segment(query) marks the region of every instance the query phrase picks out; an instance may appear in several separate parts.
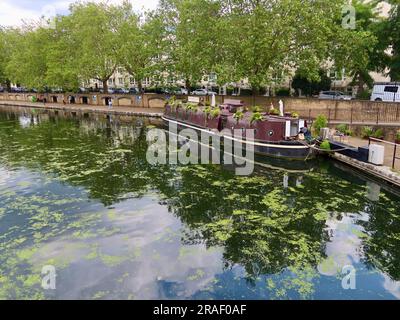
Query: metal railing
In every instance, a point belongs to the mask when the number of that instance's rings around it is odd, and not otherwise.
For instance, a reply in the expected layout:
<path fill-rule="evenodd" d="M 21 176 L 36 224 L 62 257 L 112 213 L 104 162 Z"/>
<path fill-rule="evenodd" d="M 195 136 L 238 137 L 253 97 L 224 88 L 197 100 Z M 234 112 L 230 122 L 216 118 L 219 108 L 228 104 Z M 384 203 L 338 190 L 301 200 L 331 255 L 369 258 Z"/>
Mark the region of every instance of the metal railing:
<path fill-rule="evenodd" d="M 394 148 L 392 160 L 392 169 L 394 169 L 395 168 L 396 160 L 400 160 L 400 157 L 397 157 L 397 149 L 400 148 L 400 144 L 395 143 L 384 140 L 379 139 L 371 137 L 369 137 L 369 146 L 371 143 L 371 141 L 374 141 L 382 143 L 393 146 Z"/>

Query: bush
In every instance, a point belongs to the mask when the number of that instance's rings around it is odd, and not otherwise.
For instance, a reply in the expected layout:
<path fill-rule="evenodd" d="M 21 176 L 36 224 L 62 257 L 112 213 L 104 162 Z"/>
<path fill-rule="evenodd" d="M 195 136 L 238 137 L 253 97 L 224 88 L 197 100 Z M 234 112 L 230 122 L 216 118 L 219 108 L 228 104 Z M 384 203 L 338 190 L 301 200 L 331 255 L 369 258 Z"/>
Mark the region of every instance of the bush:
<path fill-rule="evenodd" d="M 368 138 L 372 136 L 373 134 L 373 129 L 371 127 L 367 126 L 366 126 L 361 129 L 361 137 L 365 139 L 366 138 Z"/>
<path fill-rule="evenodd" d="M 346 124 L 340 124 L 336 126 L 336 130 L 344 134 L 345 134 L 348 129 L 348 125 Z"/>
<path fill-rule="evenodd" d="M 374 132 L 372 136 L 375 138 L 380 139 L 378 138 L 382 138 L 384 137 L 384 133 L 382 128 L 381 130 L 380 128 L 378 129 Z"/>
<path fill-rule="evenodd" d="M 237 121 L 241 120 L 244 116 L 244 113 L 241 111 L 237 111 L 233 116 L 236 121 Z"/>
<path fill-rule="evenodd" d="M 249 89 L 241 89 L 240 92 L 241 95 L 244 96 L 252 96 L 253 94 L 253 90 Z"/>
<path fill-rule="evenodd" d="M 280 115 L 280 111 L 278 109 L 274 108 L 272 109 L 270 109 L 268 113 L 271 115 Z"/>
<path fill-rule="evenodd" d="M 286 88 L 280 88 L 276 90 L 276 96 L 279 97 L 289 97 L 290 95 L 290 89 Z"/>
<path fill-rule="evenodd" d="M 330 150 L 331 150 L 330 142 L 328 140 L 324 140 L 320 145 L 320 149 L 329 151 Z"/>
<path fill-rule="evenodd" d="M 400 130 L 397 130 L 395 137 L 396 141 L 400 141 Z"/>
<path fill-rule="evenodd" d="M 328 121 L 325 115 L 319 115 L 314 122 L 312 126 L 312 130 L 313 129 L 315 134 L 318 135 L 319 135 L 322 128 L 326 128 L 328 125 Z"/>
<path fill-rule="evenodd" d="M 259 106 L 254 106 L 250 108 L 252 112 L 262 112 L 262 108 Z"/>
<path fill-rule="evenodd" d="M 219 108 L 215 108 L 211 110 L 211 117 L 214 118 L 218 118 L 216 117 L 220 116 L 221 112 Z"/>
<path fill-rule="evenodd" d="M 372 92 L 370 90 L 366 90 L 359 94 L 357 94 L 357 99 L 364 100 L 370 100 L 370 99 Z"/>
<path fill-rule="evenodd" d="M 250 123 L 251 121 L 251 123 L 264 120 L 264 119 L 263 115 L 259 112 L 253 112 L 252 116 L 251 117 Z"/>

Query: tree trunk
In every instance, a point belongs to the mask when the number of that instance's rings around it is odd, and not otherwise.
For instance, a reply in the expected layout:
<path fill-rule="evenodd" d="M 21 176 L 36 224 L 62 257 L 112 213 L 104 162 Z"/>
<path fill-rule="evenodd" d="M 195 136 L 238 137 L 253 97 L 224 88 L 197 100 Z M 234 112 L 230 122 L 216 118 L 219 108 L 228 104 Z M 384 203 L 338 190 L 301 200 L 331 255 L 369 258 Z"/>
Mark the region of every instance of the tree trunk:
<path fill-rule="evenodd" d="M 108 79 L 106 80 L 101 81 L 103 82 L 103 93 L 106 94 L 108 93 Z"/>
<path fill-rule="evenodd" d="M 185 82 L 185 86 L 188 91 L 189 93 L 191 89 L 191 83 L 189 79 L 186 79 Z"/>
<path fill-rule="evenodd" d="M 140 95 L 142 93 L 143 85 L 142 80 L 138 80 L 138 88 Z"/>
<path fill-rule="evenodd" d="M 360 73 L 358 76 L 358 91 L 357 95 L 359 96 L 363 96 L 361 95 L 364 94 L 365 90 L 364 88 L 365 82 L 362 75 Z"/>

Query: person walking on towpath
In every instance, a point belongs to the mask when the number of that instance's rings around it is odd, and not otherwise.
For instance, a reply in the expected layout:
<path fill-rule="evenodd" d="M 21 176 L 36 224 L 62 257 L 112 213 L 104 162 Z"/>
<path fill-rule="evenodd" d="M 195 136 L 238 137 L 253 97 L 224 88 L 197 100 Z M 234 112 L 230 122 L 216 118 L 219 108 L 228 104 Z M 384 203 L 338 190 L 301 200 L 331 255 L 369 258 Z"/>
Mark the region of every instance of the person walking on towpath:
<path fill-rule="evenodd" d="M 112 99 L 113 98 L 110 98 L 108 104 L 109 109 L 112 109 L 113 104 Z"/>

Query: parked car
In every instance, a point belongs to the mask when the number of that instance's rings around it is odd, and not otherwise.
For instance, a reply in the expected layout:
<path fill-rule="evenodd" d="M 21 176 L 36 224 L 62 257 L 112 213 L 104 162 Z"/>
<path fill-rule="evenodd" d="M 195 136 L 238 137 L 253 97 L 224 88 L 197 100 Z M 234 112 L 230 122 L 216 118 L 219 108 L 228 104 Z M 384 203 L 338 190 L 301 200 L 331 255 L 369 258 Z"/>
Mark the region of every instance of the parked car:
<path fill-rule="evenodd" d="M 129 89 L 128 92 L 130 94 L 134 94 L 132 95 L 139 94 L 139 90 L 136 88 L 133 87 Z"/>
<path fill-rule="evenodd" d="M 398 82 L 388 82 L 386 83 L 375 83 L 373 89 L 371 97 L 371 101 L 397 102 L 400 102 L 400 83 Z"/>
<path fill-rule="evenodd" d="M 109 88 L 108 87 L 107 93 L 110 94 L 114 94 L 115 93 L 115 89 Z M 100 90 L 100 93 L 104 93 L 104 89 L 102 87 Z"/>
<path fill-rule="evenodd" d="M 122 88 L 116 88 L 113 93 L 116 94 L 129 94 L 129 90 Z"/>
<path fill-rule="evenodd" d="M 209 95 L 217 95 L 217 93 L 212 91 L 210 91 L 206 89 L 198 89 L 194 91 L 193 90 L 192 95 L 195 95 L 204 96 Z"/>
<path fill-rule="evenodd" d="M 343 92 L 337 91 L 321 91 L 319 95 L 319 99 L 332 100 L 352 100 L 353 98 L 352 96 L 344 94 Z"/>
<path fill-rule="evenodd" d="M 1 86 L 0 87 L 0 92 L 4 92 L 5 90 L 5 88 Z"/>
<path fill-rule="evenodd" d="M 179 88 L 179 89 L 174 90 L 173 94 L 178 95 L 188 95 L 188 93 L 189 93 L 187 89 L 183 88 Z"/>

